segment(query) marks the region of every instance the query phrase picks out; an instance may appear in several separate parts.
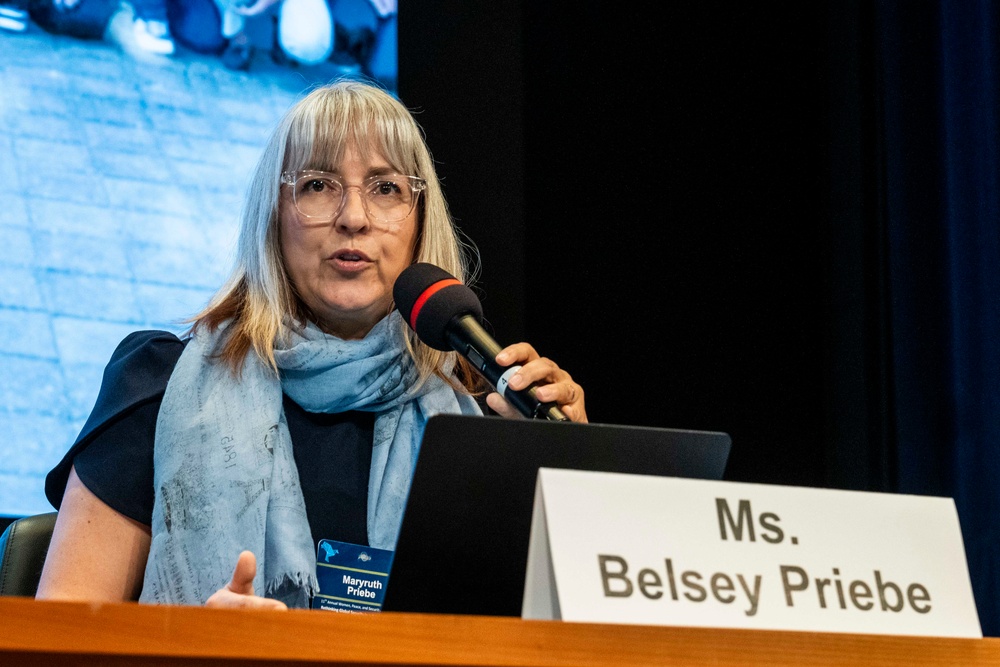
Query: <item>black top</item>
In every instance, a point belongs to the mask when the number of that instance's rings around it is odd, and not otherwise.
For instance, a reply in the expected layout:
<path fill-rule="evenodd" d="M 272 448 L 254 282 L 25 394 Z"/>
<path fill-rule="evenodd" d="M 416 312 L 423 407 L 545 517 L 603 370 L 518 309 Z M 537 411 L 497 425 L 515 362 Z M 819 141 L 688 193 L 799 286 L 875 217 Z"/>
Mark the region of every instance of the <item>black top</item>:
<path fill-rule="evenodd" d="M 156 420 L 166 385 L 186 342 L 165 331 L 138 331 L 123 339 L 106 367 L 98 399 L 77 440 L 62 459 L 47 475 L 45 489 L 47 498 L 58 510 L 72 465 L 86 488 L 111 508 L 143 524 L 150 525 L 154 498 L 153 471 L 153 448 Z M 314 543 L 323 538 L 367 546 L 367 498 L 374 428 L 374 413 L 355 411 L 336 414 L 309 413 L 285 395 L 284 408 Z"/>

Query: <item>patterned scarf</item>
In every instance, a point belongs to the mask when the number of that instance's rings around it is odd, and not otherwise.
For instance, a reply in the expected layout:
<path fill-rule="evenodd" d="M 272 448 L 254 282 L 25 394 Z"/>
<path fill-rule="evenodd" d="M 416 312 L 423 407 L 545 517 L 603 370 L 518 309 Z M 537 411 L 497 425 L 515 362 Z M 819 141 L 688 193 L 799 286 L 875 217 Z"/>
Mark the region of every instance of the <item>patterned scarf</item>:
<path fill-rule="evenodd" d="M 154 502 L 151 543 L 140 602 L 199 605 L 230 580 L 237 556 L 243 550 L 251 550 L 257 558 L 256 594 L 281 600 L 291 607 L 306 607 L 318 588 L 315 572 L 315 552 L 282 403 L 283 392 L 307 411 L 330 413 L 357 410 L 376 412 L 367 512 L 369 544 L 375 548 L 394 549 L 425 422 L 436 413 L 482 414 L 474 398 L 456 391 L 435 375 L 414 393 L 417 369 L 405 349 L 401 317 L 396 310 L 377 324 L 363 340 L 343 340 L 325 334 L 313 325 L 293 330 L 288 345 L 274 351 L 281 379 L 253 353 L 248 354 L 238 380 L 227 366 L 212 357 L 223 331 L 196 333 L 185 348 L 169 380 L 159 412 L 154 443 Z"/>

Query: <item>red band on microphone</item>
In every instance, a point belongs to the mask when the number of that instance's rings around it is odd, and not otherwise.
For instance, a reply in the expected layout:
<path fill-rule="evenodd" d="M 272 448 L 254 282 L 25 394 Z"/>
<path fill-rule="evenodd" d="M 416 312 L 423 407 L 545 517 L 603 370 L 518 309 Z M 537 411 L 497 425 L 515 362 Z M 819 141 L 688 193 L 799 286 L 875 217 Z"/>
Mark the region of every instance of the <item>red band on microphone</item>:
<path fill-rule="evenodd" d="M 411 310 L 409 322 L 410 325 L 415 331 L 417 327 L 416 323 L 422 306 L 437 292 L 446 287 L 453 285 L 462 285 L 460 281 L 454 278 L 450 278 L 441 280 L 432 284 L 424 290 L 415 302 Z"/>

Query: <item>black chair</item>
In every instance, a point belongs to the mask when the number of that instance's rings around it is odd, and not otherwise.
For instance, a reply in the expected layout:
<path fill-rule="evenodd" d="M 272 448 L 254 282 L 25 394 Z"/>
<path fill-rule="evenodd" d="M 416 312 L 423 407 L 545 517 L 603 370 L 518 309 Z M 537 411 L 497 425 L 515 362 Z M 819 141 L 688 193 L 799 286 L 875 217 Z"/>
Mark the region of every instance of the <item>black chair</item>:
<path fill-rule="evenodd" d="M 0 537 L 0 596 L 35 596 L 56 520 L 57 512 L 52 512 L 20 518 L 11 523 Z"/>

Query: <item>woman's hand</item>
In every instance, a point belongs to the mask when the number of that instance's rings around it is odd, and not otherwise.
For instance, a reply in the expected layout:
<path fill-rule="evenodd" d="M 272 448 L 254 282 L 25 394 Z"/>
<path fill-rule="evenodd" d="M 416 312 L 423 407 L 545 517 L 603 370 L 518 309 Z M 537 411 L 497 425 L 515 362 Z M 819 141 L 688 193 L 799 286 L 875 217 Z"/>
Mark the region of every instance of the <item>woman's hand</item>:
<path fill-rule="evenodd" d="M 230 582 L 224 587 L 213 594 L 206 602 L 206 607 L 279 610 L 286 610 L 287 606 L 279 601 L 254 595 L 253 580 L 256 574 L 256 560 L 254 554 L 249 551 L 244 551 L 240 554 Z"/>
<path fill-rule="evenodd" d="M 497 363 L 504 367 L 520 363 L 521 369 L 508 381 L 508 388 L 515 390 L 521 390 L 536 382 L 536 396 L 542 403 L 555 403 L 570 420 L 584 423 L 588 421 L 585 409 L 583 388 L 573 380 L 571 376 L 550 359 L 540 356 L 531 345 L 524 343 L 516 343 L 503 349 L 496 357 Z M 521 417 L 520 413 L 497 393 L 493 392 L 487 396 L 486 402 L 491 409 L 502 416 L 510 418 Z"/>

